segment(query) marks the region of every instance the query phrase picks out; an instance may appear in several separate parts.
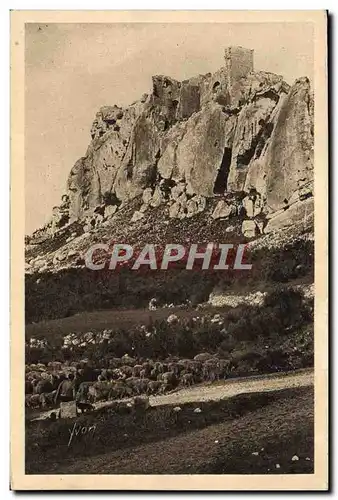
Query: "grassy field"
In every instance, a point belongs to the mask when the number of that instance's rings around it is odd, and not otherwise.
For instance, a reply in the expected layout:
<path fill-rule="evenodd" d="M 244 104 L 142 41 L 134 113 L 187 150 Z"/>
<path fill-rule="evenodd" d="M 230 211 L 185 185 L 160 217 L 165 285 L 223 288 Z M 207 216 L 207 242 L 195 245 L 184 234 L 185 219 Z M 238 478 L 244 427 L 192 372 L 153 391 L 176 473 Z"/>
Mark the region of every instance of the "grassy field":
<path fill-rule="evenodd" d="M 193 308 L 186 309 L 180 308 L 173 308 L 165 309 L 161 308 L 156 310 L 151 311 L 147 309 L 117 309 L 88 312 L 83 312 L 70 317 L 53 320 L 38 322 L 40 323 L 26 325 L 25 329 L 26 337 L 30 337 L 39 338 L 43 337 L 52 339 L 56 336 L 63 336 L 72 332 L 101 331 L 106 328 L 125 329 L 139 325 L 148 325 L 154 321 L 166 319 L 171 314 L 175 314 L 181 318 L 189 318 L 201 315 L 202 311 L 197 311 Z M 203 313 L 210 313 L 225 312 L 231 309 L 230 307 L 222 308 L 208 307 L 203 309 Z"/>
<path fill-rule="evenodd" d="M 182 404 L 180 413 L 173 412 L 173 405 L 154 407 L 143 413 L 128 413 L 124 415 L 103 411 L 83 416 L 76 420 L 79 429 L 95 427 L 95 431 L 76 435 L 69 446 L 69 438 L 75 421 L 31 422 L 26 429 L 26 474 L 184 474 L 188 473 L 211 474 L 264 474 L 313 473 L 313 389 L 308 387 L 262 393 L 244 394 L 218 402 Z M 198 407 L 202 409 L 200 413 L 193 412 Z M 295 454 L 300 460 L 291 461 Z"/>

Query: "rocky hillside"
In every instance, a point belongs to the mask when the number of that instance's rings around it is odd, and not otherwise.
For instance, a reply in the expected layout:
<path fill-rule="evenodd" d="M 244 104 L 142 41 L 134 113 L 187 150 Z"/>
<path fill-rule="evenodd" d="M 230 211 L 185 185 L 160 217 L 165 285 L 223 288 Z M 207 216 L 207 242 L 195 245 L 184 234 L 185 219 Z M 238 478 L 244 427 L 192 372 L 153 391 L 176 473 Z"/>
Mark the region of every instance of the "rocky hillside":
<path fill-rule="evenodd" d="M 55 208 L 49 223 L 26 238 L 26 270 L 29 283 L 40 281 L 48 275 L 84 267 L 83 253 L 91 243 L 112 240 L 127 243 L 184 243 L 260 241 L 268 248 L 274 240 L 277 247 L 311 235 L 313 220 L 313 99 L 308 78 L 302 77 L 289 86 L 280 75 L 253 70 L 253 51 L 239 47 L 226 48 L 224 64 L 216 73 L 196 76 L 181 82 L 162 75 L 152 77 L 152 90 L 126 108 L 116 105 L 103 107 L 97 113 L 91 128 L 91 139 L 85 155 L 76 162 L 69 175 L 67 189 L 60 206 Z"/>

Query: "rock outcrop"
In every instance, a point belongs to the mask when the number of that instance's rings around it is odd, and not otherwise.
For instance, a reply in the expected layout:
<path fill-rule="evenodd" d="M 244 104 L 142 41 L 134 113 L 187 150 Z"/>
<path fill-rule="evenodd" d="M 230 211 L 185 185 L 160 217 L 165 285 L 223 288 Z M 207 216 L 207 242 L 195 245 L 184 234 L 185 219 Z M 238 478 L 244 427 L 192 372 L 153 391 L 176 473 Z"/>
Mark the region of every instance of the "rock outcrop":
<path fill-rule="evenodd" d="M 133 224 L 144 219 L 145 212 L 162 206 L 167 219 L 190 219 L 205 211 L 209 199 L 220 197 L 210 215 L 211 220 L 222 221 L 238 219 L 244 236 L 251 239 L 288 219 L 288 211 L 293 214 L 307 200 L 313 196 L 313 100 L 309 80 L 305 77 L 299 79 L 290 87 L 280 75 L 254 70 L 252 50 L 241 47 L 226 48 L 224 66 L 213 74 L 199 75 L 181 82 L 167 76 L 157 75 L 153 77 L 151 91 L 126 108 L 115 105 L 102 107 L 97 113 L 91 128 L 91 140 L 85 155 L 76 162 L 69 175 L 66 194 L 60 206 L 56 208 L 46 233 L 53 235 L 65 225 L 79 222 L 84 228 L 84 233 L 92 231 L 119 214 L 120 210 L 138 197 L 142 198 L 142 203 L 129 219 Z"/>
<path fill-rule="evenodd" d="M 227 193 L 244 193 L 247 197 L 243 204 L 247 217 L 252 220 L 258 215 L 284 209 L 301 198 L 312 194 L 313 164 L 313 102 L 308 78 L 299 78 L 291 88 L 280 75 L 253 71 L 253 51 L 239 47 L 232 47 L 225 50 L 225 66 L 213 74 L 200 75 L 181 82 L 162 75 L 153 76 L 152 93 L 143 95 L 140 100 L 125 109 L 116 105 L 102 107 L 97 114 L 91 129 L 91 142 L 84 157 L 75 163 L 68 180 L 68 193 L 70 200 L 69 216 L 72 221 L 88 216 L 101 204 L 112 205 L 110 213 L 115 212 L 120 204 L 144 194 L 145 207 L 169 203 L 170 217 L 191 217 L 203 209 L 203 202 L 197 200 Z M 215 211 L 214 218 L 226 217 L 236 209 L 223 203 Z M 255 199 L 248 199 L 254 193 Z"/>

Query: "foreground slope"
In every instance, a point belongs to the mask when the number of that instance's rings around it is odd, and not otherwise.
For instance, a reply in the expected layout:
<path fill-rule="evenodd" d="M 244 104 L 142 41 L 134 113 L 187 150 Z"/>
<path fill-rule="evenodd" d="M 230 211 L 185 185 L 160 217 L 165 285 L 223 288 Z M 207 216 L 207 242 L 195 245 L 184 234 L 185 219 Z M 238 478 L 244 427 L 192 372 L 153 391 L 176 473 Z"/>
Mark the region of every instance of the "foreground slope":
<path fill-rule="evenodd" d="M 314 456 L 313 415 L 314 409 L 312 388 L 305 387 L 267 393 L 245 394 L 219 402 L 182 405 L 182 410 L 177 415 L 170 406 L 153 408 L 144 414 L 118 416 L 108 415 L 91 419 L 85 416 L 78 423 L 79 427 L 97 424 L 94 434 L 79 435 L 68 448 L 69 431 L 74 422 L 54 423 L 32 423 L 26 432 L 26 473 L 83 474 L 237 474 L 312 473 Z M 198 406 L 202 409 L 201 413 L 193 412 Z"/>

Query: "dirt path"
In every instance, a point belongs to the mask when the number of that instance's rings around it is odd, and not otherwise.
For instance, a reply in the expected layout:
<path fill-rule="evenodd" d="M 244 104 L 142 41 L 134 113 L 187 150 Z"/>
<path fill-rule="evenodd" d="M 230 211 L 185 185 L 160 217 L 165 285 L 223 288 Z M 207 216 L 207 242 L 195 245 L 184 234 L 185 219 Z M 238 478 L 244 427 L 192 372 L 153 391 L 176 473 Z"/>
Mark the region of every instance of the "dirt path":
<path fill-rule="evenodd" d="M 248 377 L 240 379 L 230 380 L 226 381 L 221 384 L 206 386 L 197 386 L 187 389 L 181 389 L 177 392 L 158 396 L 150 397 L 150 402 L 152 406 L 156 406 L 170 404 L 181 404 L 191 402 L 214 401 L 234 396 L 243 393 L 260 392 L 283 389 L 287 388 L 313 385 L 314 375 L 312 370 L 302 370 L 297 372 L 286 374 L 277 374 L 255 377 Z"/>
<path fill-rule="evenodd" d="M 251 377 L 246 377 L 224 381 L 225 382 L 209 385 L 201 385 L 179 390 L 165 395 L 151 396 L 150 401 L 151 406 L 156 406 L 178 404 L 176 405 L 192 402 L 214 401 L 235 396 L 242 393 L 260 392 L 285 389 L 285 388 L 308 386 L 313 385 L 314 379 L 314 374 L 312 368 L 289 373 L 264 375 Z M 56 410 L 51 410 L 42 412 L 35 416 L 34 420 L 39 420 L 48 418 L 51 412 Z M 95 408 L 102 408 L 110 403 L 108 402 L 95 403 Z"/>

